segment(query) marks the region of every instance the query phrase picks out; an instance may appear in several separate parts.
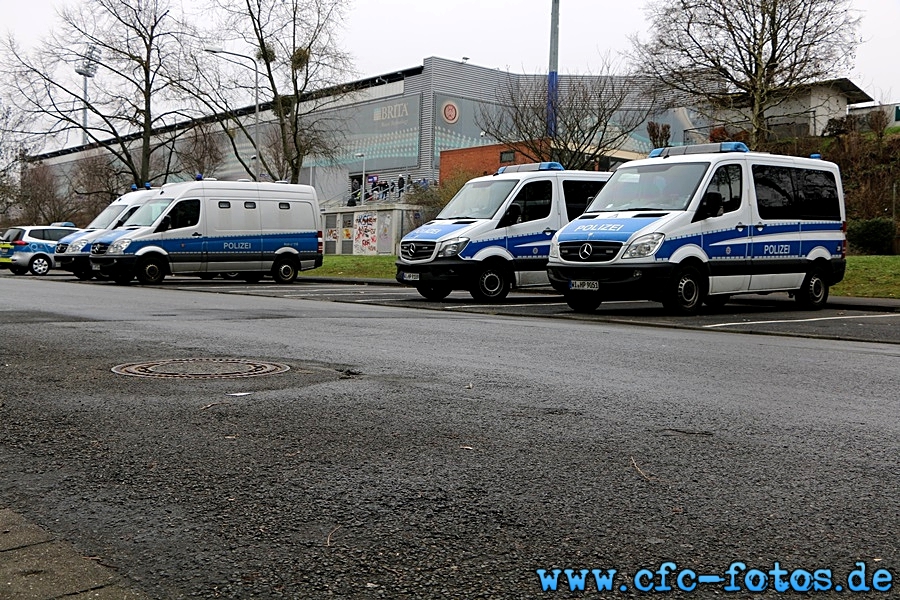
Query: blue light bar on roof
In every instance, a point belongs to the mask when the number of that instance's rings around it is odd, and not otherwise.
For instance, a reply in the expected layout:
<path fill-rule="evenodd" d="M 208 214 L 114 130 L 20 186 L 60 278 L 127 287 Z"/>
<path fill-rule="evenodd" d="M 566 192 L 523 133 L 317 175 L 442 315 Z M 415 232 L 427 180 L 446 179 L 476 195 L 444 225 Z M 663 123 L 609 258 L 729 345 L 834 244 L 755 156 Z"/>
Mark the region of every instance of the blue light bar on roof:
<path fill-rule="evenodd" d="M 723 142 L 719 143 L 702 144 L 674 147 L 658 148 L 653 150 L 647 157 L 651 158 L 696 154 L 736 152 L 750 152 L 749 148 L 743 142 Z"/>
<path fill-rule="evenodd" d="M 506 173 L 533 171 L 546 171 L 550 170 L 559 171 L 565 170 L 563 166 L 557 162 L 542 162 L 538 163 L 530 163 L 500 167 L 495 175 Z"/>

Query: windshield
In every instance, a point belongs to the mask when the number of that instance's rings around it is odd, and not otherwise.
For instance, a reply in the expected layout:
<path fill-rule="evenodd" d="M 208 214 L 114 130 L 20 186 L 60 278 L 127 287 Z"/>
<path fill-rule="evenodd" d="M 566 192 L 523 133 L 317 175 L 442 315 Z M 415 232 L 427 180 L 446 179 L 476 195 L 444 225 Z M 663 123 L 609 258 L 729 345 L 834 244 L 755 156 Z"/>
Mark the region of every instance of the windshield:
<path fill-rule="evenodd" d="M 115 205 L 110 205 L 103 210 L 88 226 L 89 229 L 108 229 L 110 226 L 124 210 L 126 205 L 120 204 Z"/>
<path fill-rule="evenodd" d="M 673 164 L 652 164 L 630 167 L 626 165 L 619 167 L 585 212 L 633 211 L 638 210 L 685 210 L 693 197 L 710 163 L 675 163 Z"/>
<path fill-rule="evenodd" d="M 156 221 L 159 217 L 172 202 L 173 198 L 158 198 L 143 205 L 124 223 L 123 227 L 144 227 L 149 226 Z"/>
<path fill-rule="evenodd" d="M 461 219 L 465 218 L 482 219 L 488 219 L 492 218 L 504 202 L 519 180 L 483 180 L 481 181 L 471 181 L 462 187 L 438 215 L 436 219 Z"/>

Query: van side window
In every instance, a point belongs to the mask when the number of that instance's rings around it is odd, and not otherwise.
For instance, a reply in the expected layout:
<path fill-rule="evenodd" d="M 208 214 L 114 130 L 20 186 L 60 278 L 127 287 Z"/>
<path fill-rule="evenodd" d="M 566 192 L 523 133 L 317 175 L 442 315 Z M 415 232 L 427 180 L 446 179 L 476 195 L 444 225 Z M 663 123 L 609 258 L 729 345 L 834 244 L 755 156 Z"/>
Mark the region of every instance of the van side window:
<path fill-rule="evenodd" d="M 247 209 L 255 209 L 256 207 L 256 202 L 249 201 L 245 201 L 244 204 L 244 208 Z"/>
<path fill-rule="evenodd" d="M 169 213 L 171 220 L 170 229 L 176 229 L 194 226 L 198 224 L 200 216 L 200 199 L 192 199 L 190 200 L 183 200 L 177 203 Z"/>
<path fill-rule="evenodd" d="M 280 202 L 278 206 L 279 210 L 289 210 L 290 208 L 290 204 L 286 202 Z"/>
<path fill-rule="evenodd" d="M 562 185 L 567 216 L 570 221 L 583 214 L 590 202 L 604 186 L 606 182 L 600 181 L 592 181 L 564 180 Z"/>
<path fill-rule="evenodd" d="M 219 201 L 218 204 L 218 208 L 223 209 L 229 209 L 231 205 L 229 201 Z"/>
<path fill-rule="evenodd" d="M 521 217 L 519 221 L 522 223 L 547 217 L 550 215 L 552 200 L 552 182 L 548 180 L 528 182 L 519 192 L 513 202 L 521 207 Z"/>
<path fill-rule="evenodd" d="M 764 219 L 776 220 L 793 219 L 798 217 L 798 208 L 795 197 L 791 172 L 790 168 L 784 167 L 761 165 L 753 165 L 752 169 L 759 213 L 760 217 Z"/>
<path fill-rule="evenodd" d="M 742 200 L 742 170 L 740 165 L 733 164 L 719 167 L 714 174 L 706 192 L 716 192 L 722 195 L 722 214 L 734 211 L 740 208 Z"/>
<path fill-rule="evenodd" d="M 753 165 L 753 174 L 760 217 L 764 219 L 792 219 L 840 221 L 840 207 L 836 179 L 831 172 L 819 170 L 769 166 Z"/>

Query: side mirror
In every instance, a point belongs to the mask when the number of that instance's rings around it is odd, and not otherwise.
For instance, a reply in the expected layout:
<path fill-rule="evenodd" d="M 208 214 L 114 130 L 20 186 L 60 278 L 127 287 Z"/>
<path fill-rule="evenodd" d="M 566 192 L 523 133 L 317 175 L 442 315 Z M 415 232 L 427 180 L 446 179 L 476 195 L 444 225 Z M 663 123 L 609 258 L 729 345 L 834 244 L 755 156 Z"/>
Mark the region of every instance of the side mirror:
<path fill-rule="evenodd" d="M 163 232 L 168 230 L 171 226 L 171 219 L 170 215 L 164 216 L 156 230 L 156 232 Z"/>
<path fill-rule="evenodd" d="M 697 212 L 697 220 L 718 216 L 723 206 L 723 198 L 720 192 L 707 192 L 702 199 Z"/>

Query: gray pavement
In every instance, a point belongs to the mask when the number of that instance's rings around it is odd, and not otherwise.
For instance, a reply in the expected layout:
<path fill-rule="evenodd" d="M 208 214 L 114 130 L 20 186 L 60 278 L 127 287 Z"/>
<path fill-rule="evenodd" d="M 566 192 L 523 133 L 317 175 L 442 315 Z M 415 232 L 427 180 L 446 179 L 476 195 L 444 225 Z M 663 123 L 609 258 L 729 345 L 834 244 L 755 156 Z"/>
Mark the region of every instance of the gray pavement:
<path fill-rule="evenodd" d="M 99 557 L 84 556 L 72 545 L 55 537 L 11 510 L 0 508 L 0 600 L 45 600 L 61 598 L 76 600 L 144 600 L 149 597 L 121 585 L 121 579 L 112 568 L 100 564 Z"/>
<path fill-rule="evenodd" d="M 61 598 L 76 600 L 149 600 L 148 596 L 125 587 L 113 566 L 103 564 L 100 557 L 86 556 L 71 544 L 54 536 L 13 511 L 0 507 L 0 600 L 45 600 Z M 831 296 L 828 307 L 835 309 L 891 311 L 900 311 L 900 299 L 888 298 L 863 298 Z M 346 279 L 303 277 L 299 281 L 330 283 L 341 282 L 358 284 L 401 285 L 391 279 Z M 744 302 L 771 302 L 772 298 L 768 296 L 747 295 L 739 298 Z M 548 288 L 536 288 L 529 290 L 537 293 L 554 293 Z"/>

